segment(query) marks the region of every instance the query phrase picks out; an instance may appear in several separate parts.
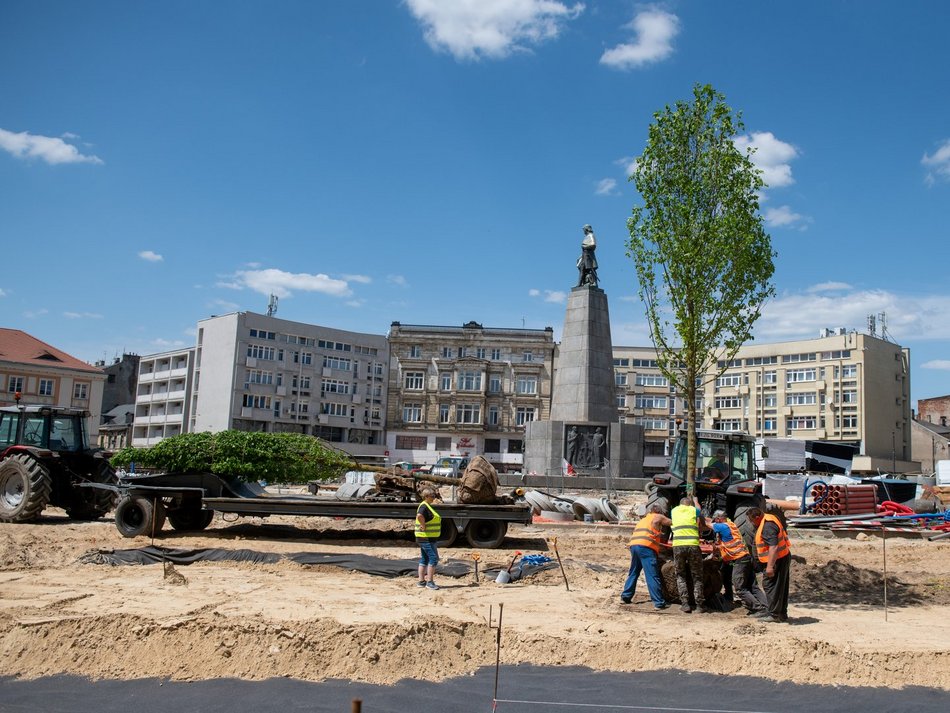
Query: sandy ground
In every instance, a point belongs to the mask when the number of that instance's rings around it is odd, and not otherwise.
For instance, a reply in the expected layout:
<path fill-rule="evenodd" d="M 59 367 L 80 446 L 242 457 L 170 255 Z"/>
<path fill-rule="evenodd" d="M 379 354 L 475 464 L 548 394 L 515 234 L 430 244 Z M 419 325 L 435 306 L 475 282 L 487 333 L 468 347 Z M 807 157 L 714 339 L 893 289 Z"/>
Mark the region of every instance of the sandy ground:
<path fill-rule="evenodd" d="M 167 575 L 162 565 L 114 566 L 79 563 L 79 557 L 92 551 L 148 546 L 150 538 L 123 539 L 110 520 L 75 523 L 51 508 L 37 524 L 0 524 L 0 676 L 31 678 L 64 673 L 96 678 L 166 677 L 180 681 L 230 677 L 258 680 L 281 675 L 311 681 L 332 677 L 386 684 L 407 677 L 441 680 L 495 664 L 497 615 L 503 605 L 501 662 L 506 664 L 579 665 L 609 671 L 672 670 L 749 675 L 798 682 L 896 687 L 914 685 L 950 689 L 950 541 L 888 538 L 886 545 L 888 608 L 884 609 L 884 549 L 879 537 L 856 539 L 794 534 L 791 624 L 762 624 L 739 611 L 704 615 L 652 610 L 642 578 L 632 606 L 620 605 L 619 595 L 630 559 L 626 545 L 632 525 L 513 526 L 502 549 L 480 552 L 482 568 L 507 564 L 515 551 L 553 555 L 551 540 L 556 537 L 570 589 L 557 568 L 511 584 L 442 577 L 440 592 L 416 588 L 414 576 L 391 579 L 325 566 L 302 566 L 286 560 L 272 565 L 221 562 L 180 565 Z M 315 518 L 247 518 L 235 523 L 217 517 L 208 530 L 196 536 L 166 530 L 156 544 L 178 548 L 248 549 L 274 553 L 323 552 L 368 554 L 396 560 L 417 557 L 407 522 Z M 472 550 L 463 546 L 441 551 L 444 559 L 471 562 Z M 625 513 L 636 498 L 623 502 Z"/>

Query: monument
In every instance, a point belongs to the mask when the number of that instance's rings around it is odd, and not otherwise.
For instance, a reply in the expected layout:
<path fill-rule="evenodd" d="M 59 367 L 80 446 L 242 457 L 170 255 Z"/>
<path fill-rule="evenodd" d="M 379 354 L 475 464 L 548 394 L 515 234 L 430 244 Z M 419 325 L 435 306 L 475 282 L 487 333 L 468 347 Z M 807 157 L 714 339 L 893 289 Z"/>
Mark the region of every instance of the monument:
<path fill-rule="evenodd" d="M 578 282 L 569 293 L 556 370 L 553 381 L 550 420 L 528 422 L 525 435 L 524 472 L 528 474 L 551 475 L 564 473 L 567 464 L 575 474 L 610 477 L 641 474 L 643 458 L 643 430 L 641 426 L 619 423 L 607 295 L 599 286 L 596 255 L 596 239 L 590 224 L 583 227 L 582 254 L 577 260 Z"/>

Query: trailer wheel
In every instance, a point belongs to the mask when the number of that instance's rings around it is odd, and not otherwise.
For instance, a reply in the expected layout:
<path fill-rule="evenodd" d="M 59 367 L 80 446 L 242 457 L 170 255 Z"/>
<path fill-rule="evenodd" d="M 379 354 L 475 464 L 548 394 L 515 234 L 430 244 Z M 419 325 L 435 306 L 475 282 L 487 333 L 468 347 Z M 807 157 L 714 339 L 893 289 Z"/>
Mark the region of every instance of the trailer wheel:
<path fill-rule="evenodd" d="M 129 538 L 145 535 L 157 534 L 163 527 L 166 517 L 165 507 L 161 500 L 154 500 L 139 496 L 127 496 L 120 500 L 115 511 L 115 522 L 118 530 L 122 536 Z"/>
<path fill-rule="evenodd" d="M 52 485 L 51 473 L 38 461 L 26 453 L 16 453 L 0 461 L 0 522 L 27 522 L 37 519 L 49 502 Z"/>
<path fill-rule="evenodd" d="M 754 540 L 755 540 L 756 527 L 748 517 L 747 512 L 754 507 L 766 513 L 766 499 L 760 493 L 737 504 L 732 519 L 740 531 L 747 548 L 749 548 L 750 553 L 755 554 Z M 784 523 L 784 515 L 782 519 Z"/>
<path fill-rule="evenodd" d="M 465 530 L 466 539 L 471 546 L 475 548 L 486 549 L 493 549 L 499 547 L 503 540 L 507 531 L 508 523 L 500 520 L 472 520 L 467 526 Z"/>
<path fill-rule="evenodd" d="M 201 500 L 196 498 L 183 501 L 181 505 L 173 509 L 168 509 L 167 518 L 173 529 L 177 531 L 198 531 L 206 529 L 213 519 L 214 511 L 201 509 Z"/>
<path fill-rule="evenodd" d="M 451 547 L 455 544 L 458 536 L 458 530 L 454 521 L 450 519 L 443 519 L 441 523 L 441 531 L 440 536 L 437 542 L 437 546 L 446 548 Z"/>

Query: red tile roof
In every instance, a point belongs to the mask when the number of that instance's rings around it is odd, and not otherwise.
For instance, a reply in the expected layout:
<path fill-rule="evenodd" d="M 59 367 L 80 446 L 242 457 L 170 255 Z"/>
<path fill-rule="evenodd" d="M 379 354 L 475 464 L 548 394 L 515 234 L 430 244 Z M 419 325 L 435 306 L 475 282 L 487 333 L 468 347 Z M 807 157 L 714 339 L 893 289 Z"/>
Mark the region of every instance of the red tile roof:
<path fill-rule="evenodd" d="M 37 339 L 18 329 L 0 328 L 0 360 L 8 362 L 27 364 L 38 366 L 67 368 L 68 369 L 102 373 L 102 370 L 87 363 Z"/>

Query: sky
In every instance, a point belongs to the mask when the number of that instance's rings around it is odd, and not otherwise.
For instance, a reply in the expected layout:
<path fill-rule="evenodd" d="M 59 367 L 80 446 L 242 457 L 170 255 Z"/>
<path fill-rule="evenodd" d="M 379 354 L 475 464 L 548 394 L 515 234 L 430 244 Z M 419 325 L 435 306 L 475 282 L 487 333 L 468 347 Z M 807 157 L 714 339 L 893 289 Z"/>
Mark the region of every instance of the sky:
<path fill-rule="evenodd" d="M 556 0 L 355 0 L 351 2 L 166 0 L 162 2 L 2 0 L 0 10 L 0 239 L 6 260 L 0 275 L 0 326 L 20 329 L 84 360 L 110 360 L 126 352 L 148 354 L 194 345 L 197 320 L 238 310 L 265 313 L 270 293 L 279 296 L 278 318 L 383 335 L 392 323 L 552 328 L 559 337 L 585 223 L 596 231 L 600 286 L 608 293 L 614 345 L 650 345 L 633 262 L 627 255 L 627 218 L 642 199 L 627 179 L 657 110 L 691 98 L 694 85 L 710 83 L 743 118 L 736 145 L 750 148 L 767 184 L 759 206 L 775 251 L 775 293 L 754 330 L 757 343 L 817 337 L 821 328 L 867 329 L 868 315 L 885 313 L 888 338 L 910 349 L 912 400 L 950 394 L 950 41 L 950 3 L 807 0 L 791 3 L 677 1 L 658 4 Z"/>

